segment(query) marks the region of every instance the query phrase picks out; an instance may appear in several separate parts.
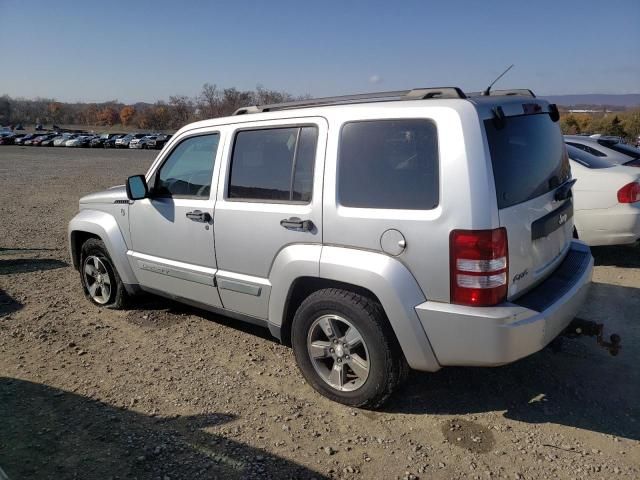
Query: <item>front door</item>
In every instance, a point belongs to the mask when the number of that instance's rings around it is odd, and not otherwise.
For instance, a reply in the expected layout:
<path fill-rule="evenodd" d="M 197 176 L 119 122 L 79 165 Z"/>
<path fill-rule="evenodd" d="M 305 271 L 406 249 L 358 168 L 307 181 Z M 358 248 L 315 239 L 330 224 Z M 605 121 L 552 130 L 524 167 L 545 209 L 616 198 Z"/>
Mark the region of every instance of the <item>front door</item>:
<path fill-rule="evenodd" d="M 214 175 L 220 137 L 218 132 L 186 136 L 165 157 L 149 180 L 150 198 L 135 201 L 130 207 L 130 228 L 132 248 L 129 252 L 129 260 L 142 287 L 147 290 L 165 293 L 177 299 L 185 299 L 212 306 L 222 306 L 215 284 L 216 264 L 213 231 L 213 219 L 215 199 L 215 186 Z"/>

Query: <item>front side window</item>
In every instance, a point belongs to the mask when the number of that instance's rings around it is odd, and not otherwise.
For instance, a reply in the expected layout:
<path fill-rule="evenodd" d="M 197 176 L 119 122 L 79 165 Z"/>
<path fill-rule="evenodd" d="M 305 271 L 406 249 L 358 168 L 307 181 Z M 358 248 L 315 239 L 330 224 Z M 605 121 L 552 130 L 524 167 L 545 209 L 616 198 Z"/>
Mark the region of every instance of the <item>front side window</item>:
<path fill-rule="evenodd" d="M 338 165 L 338 196 L 340 204 L 350 207 L 392 209 L 427 210 L 435 208 L 439 201 L 439 163 L 436 125 L 431 121 L 423 119 L 399 119 L 397 120 L 361 121 L 348 123 L 343 126 L 340 137 Z"/>
<path fill-rule="evenodd" d="M 241 131 L 237 133 L 234 144 L 229 181 L 228 198 L 233 199 L 242 199 L 262 201 L 279 201 L 310 202 L 312 193 L 313 177 L 318 131 L 316 127 L 307 126 Z"/>
<path fill-rule="evenodd" d="M 155 196 L 182 196 L 204 198 L 208 198 L 210 193 L 213 169 L 219 141 L 219 134 L 215 133 L 187 138 L 180 143 L 170 154 L 158 172 L 154 192 Z"/>

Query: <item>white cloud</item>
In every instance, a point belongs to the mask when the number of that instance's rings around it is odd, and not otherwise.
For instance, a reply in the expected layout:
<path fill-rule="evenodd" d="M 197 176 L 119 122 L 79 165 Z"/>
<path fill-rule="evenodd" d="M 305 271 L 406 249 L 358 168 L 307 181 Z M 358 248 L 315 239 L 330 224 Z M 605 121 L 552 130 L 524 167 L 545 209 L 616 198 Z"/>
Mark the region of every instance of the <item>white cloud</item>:
<path fill-rule="evenodd" d="M 369 77 L 369 83 L 374 84 L 378 84 L 382 82 L 382 80 L 381 76 L 377 74 L 374 74 Z"/>

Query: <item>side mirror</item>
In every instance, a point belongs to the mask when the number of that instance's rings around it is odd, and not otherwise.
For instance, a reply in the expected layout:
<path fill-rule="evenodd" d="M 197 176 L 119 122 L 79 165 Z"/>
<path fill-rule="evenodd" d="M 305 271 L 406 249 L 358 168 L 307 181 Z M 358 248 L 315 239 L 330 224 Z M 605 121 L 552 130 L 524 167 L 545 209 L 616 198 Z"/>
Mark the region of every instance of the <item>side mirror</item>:
<path fill-rule="evenodd" d="M 136 175 L 128 178 L 127 180 L 126 187 L 127 197 L 131 200 L 138 200 L 146 198 L 148 195 L 148 188 L 145 177 L 142 175 Z"/>

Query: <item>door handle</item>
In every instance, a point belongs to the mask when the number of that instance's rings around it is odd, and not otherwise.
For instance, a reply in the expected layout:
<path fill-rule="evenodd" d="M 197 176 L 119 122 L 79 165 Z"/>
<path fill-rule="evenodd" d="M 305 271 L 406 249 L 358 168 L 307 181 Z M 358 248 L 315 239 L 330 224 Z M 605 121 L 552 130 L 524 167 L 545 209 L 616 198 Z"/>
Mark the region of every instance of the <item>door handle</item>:
<path fill-rule="evenodd" d="M 280 225 L 285 228 L 290 230 L 305 231 L 311 231 L 314 227 L 314 223 L 310 220 L 303 220 L 297 217 L 289 217 L 291 218 L 281 220 Z"/>
<path fill-rule="evenodd" d="M 186 213 L 186 217 L 193 221 L 206 223 L 210 222 L 212 218 L 210 214 L 207 212 L 203 212 L 199 210 L 193 210 L 195 211 L 188 212 Z"/>

